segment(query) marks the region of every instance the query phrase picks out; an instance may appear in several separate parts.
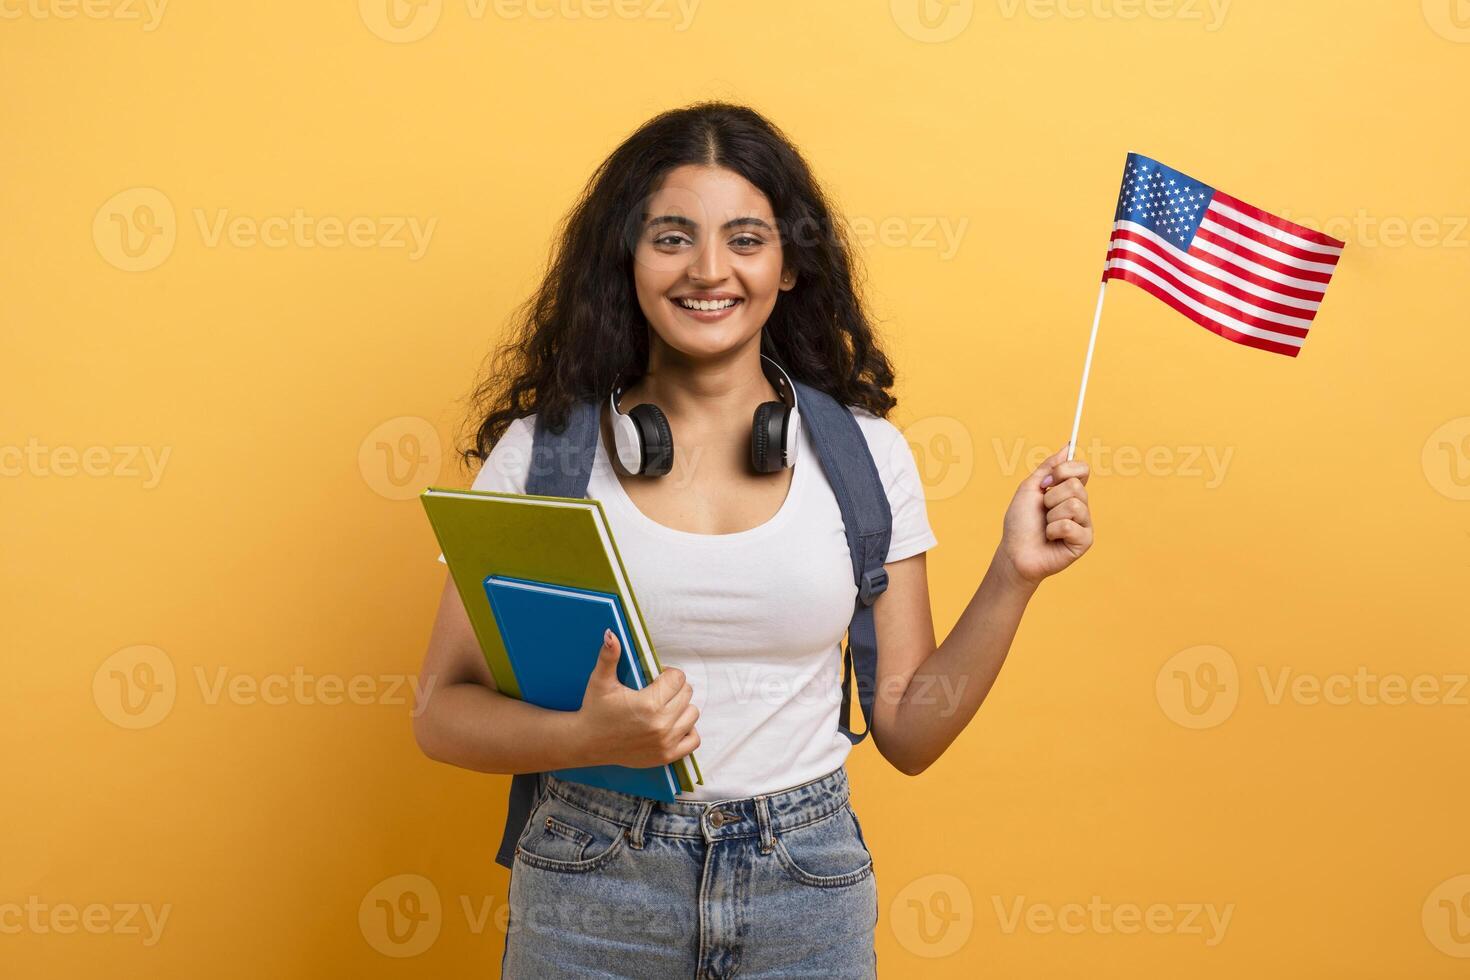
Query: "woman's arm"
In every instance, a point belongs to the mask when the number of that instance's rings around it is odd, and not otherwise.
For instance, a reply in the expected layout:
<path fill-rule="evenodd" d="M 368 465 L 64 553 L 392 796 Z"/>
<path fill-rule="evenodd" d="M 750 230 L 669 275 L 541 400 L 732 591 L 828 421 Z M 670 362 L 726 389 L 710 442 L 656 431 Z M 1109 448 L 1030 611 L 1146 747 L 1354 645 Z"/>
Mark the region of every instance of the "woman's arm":
<path fill-rule="evenodd" d="M 1065 447 L 1044 462 L 1019 487 L 1006 514 L 1002 539 L 978 588 L 950 634 L 936 646 L 929 600 L 925 555 L 921 554 L 886 565 L 889 585 L 873 605 L 879 651 L 872 737 L 883 756 L 901 771 L 916 776 L 940 756 L 967 725 L 993 685 L 1007 655 L 1028 601 L 1044 578 L 1067 567 L 1089 548 L 1094 537 L 1085 487 L 1089 469 L 1083 461 L 1063 461 Z"/>
<path fill-rule="evenodd" d="M 615 674 L 621 652 L 616 638 L 605 642 L 578 711 L 563 711 L 544 708 L 498 693 L 452 577 L 447 575 L 421 674 L 422 700 L 414 707 L 413 732 L 422 751 L 432 759 L 480 772 L 521 773 L 611 763 L 640 767 L 663 764 L 688 755 L 700 742 L 694 727 L 699 711 L 690 704 L 692 689 L 682 671 L 670 667 L 640 692 L 625 687 Z"/>

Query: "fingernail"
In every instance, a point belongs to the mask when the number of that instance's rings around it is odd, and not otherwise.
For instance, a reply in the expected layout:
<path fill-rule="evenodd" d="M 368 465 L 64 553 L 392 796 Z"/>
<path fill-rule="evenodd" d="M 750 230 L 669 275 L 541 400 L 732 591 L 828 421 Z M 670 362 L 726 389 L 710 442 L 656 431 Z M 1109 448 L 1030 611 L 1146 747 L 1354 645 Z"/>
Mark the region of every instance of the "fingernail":
<path fill-rule="evenodd" d="M 611 643 L 613 638 L 613 634 L 611 633 L 610 629 L 605 629 L 604 634 L 604 644 Z"/>
<path fill-rule="evenodd" d="M 1053 484 L 1055 479 L 1053 474 L 1047 474 L 1042 480 L 1040 484 L 1041 488 L 1044 489 L 1048 488 Z"/>

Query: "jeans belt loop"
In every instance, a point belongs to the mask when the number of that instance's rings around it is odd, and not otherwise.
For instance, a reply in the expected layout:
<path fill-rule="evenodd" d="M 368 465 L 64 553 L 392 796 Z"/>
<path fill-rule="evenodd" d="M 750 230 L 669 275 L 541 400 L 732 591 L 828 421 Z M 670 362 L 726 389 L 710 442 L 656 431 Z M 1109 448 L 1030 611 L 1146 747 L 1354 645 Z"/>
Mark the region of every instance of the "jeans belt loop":
<path fill-rule="evenodd" d="M 759 831 L 760 853 L 769 854 L 774 848 L 774 833 L 770 813 L 768 799 L 765 795 L 757 795 L 755 801 L 756 817 Z"/>
<path fill-rule="evenodd" d="M 649 798 L 643 798 L 640 802 L 638 811 L 635 815 L 631 826 L 627 831 L 630 846 L 636 849 L 643 849 L 645 841 L 645 829 L 650 816 L 654 801 Z"/>

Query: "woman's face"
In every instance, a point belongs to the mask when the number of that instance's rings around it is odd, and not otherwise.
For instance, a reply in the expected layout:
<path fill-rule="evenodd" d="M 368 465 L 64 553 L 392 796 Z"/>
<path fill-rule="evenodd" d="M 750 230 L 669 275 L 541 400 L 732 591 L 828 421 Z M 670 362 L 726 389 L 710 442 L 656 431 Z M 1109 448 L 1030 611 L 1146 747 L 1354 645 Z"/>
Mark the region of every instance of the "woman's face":
<path fill-rule="evenodd" d="M 660 341 L 690 357 L 710 356 L 739 348 L 760 332 L 781 292 L 795 285 L 795 273 L 783 284 L 783 253 L 775 217 L 765 196 L 745 178 L 725 168 L 688 165 L 671 170 L 659 188 L 645 200 L 634 257 L 635 286 L 641 309 Z"/>

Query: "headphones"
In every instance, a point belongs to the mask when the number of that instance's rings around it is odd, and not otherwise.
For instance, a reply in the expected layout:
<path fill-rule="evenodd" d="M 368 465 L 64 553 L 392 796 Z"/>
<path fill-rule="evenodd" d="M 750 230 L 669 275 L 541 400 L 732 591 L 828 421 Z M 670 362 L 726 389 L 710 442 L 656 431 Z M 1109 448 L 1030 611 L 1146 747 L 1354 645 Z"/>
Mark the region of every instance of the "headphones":
<path fill-rule="evenodd" d="M 781 396 L 782 401 L 766 401 L 754 410 L 750 448 L 751 465 L 756 472 L 773 473 L 794 465 L 796 460 L 800 419 L 795 388 L 782 368 L 762 352 L 762 368 Z M 658 477 L 671 471 L 674 453 L 672 433 L 666 415 L 655 405 L 645 402 L 634 406 L 625 414 L 618 410 L 617 401 L 625 386 L 619 383 L 610 396 L 611 417 L 618 460 L 629 473 Z M 774 371 L 766 367 L 767 361 Z"/>

